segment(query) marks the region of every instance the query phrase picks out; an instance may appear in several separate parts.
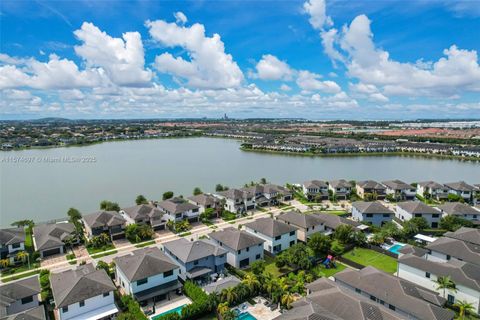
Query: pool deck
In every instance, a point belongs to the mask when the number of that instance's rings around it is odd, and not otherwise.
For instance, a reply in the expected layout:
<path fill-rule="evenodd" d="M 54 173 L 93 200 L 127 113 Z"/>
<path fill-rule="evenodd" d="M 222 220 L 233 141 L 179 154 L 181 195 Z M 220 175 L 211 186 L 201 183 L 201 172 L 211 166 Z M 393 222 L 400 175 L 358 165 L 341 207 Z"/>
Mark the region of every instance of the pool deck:
<path fill-rule="evenodd" d="M 157 304 L 156 309 L 154 314 L 150 315 L 150 319 L 153 319 L 154 317 L 171 310 L 186 304 L 190 304 L 193 302 L 188 298 L 184 296 L 174 299 L 165 302 L 161 304 Z"/>
<path fill-rule="evenodd" d="M 282 314 L 279 312 L 279 309 L 272 311 L 267 307 L 263 304 L 266 300 L 260 297 L 256 297 L 253 301 L 258 302 L 253 306 L 248 303 L 246 303 L 248 307 L 247 308 L 246 310 L 241 310 L 243 311 L 247 311 L 254 317 L 258 320 L 271 320 Z"/>

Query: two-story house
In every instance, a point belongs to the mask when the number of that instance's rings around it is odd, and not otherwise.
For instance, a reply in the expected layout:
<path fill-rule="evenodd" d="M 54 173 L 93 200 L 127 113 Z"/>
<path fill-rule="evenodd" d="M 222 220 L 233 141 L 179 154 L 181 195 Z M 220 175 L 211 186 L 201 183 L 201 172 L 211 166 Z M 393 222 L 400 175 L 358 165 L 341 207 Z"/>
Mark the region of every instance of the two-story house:
<path fill-rule="evenodd" d="M 26 278 L 0 286 L 0 319 L 36 319 L 41 320 L 46 319 L 43 305 L 40 305 L 40 292 L 41 292 L 38 275 Z"/>
<path fill-rule="evenodd" d="M 194 241 L 189 241 L 183 237 L 163 244 L 163 249 L 166 254 L 172 258 L 180 267 L 181 272 L 180 277 L 185 280 L 204 281 L 208 282 L 211 275 L 223 273 L 225 264 L 227 260 L 227 251 L 221 247 L 208 240 L 201 239 Z"/>
<path fill-rule="evenodd" d="M 416 188 L 400 180 L 396 179 L 396 180 L 383 181 L 382 183 L 386 188 L 386 195 L 389 195 L 395 199 L 396 201 L 411 200 L 415 199 L 416 195 Z"/>
<path fill-rule="evenodd" d="M 146 204 L 142 204 L 122 209 L 120 212 L 127 222 L 127 225 L 134 224 L 146 224 L 151 226 L 155 230 L 164 230 L 166 225 L 167 218 L 162 218 L 164 217 L 164 213 L 154 206 Z"/>
<path fill-rule="evenodd" d="M 214 196 L 221 200 L 219 201 L 224 201 L 224 209 L 231 212 L 239 214 L 239 213 L 243 213 L 250 210 L 254 210 L 256 207 L 255 194 L 248 190 L 234 189 L 230 189 L 222 192 L 215 193 Z"/>
<path fill-rule="evenodd" d="M 371 180 L 362 180 L 364 181 L 360 181 L 356 182 L 356 189 L 358 196 L 359 196 L 363 199 L 370 197 L 375 200 L 382 200 L 385 198 L 386 194 L 386 187 L 383 185 L 375 181 Z"/>
<path fill-rule="evenodd" d="M 328 200 L 329 196 L 328 191 L 328 185 L 325 181 L 315 180 L 309 180 L 311 181 L 306 181 L 302 183 L 302 189 L 303 193 L 308 200 L 311 201 L 317 198 L 319 198 L 322 200 Z"/>
<path fill-rule="evenodd" d="M 206 211 L 204 210 L 211 209 L 217 209 L 217 208 L 219 204 L 219 200 L 215 197 L 212 195 L 202 193 L 204 194 L 195 195 L 187 198 L 188 201 L 193 204 L 199 207 L 199 212 L 202 213 Z"/>
<path fill-rule="evenodd" d="M 125 236 L 126 219 L 119 213 L 115 211 L 99 211 L 94 213 L 88 214 L 83 216 L 83 220 L 86 234 L 89 239 L 100 234 L 105 233 L 109 235 L 112 240 L 124 238 Z"/>
<path fill-rule="evenodd" d="M 126 255 L 114 258 L 116 273 L 116 282 L 125 294 L 133 295 L 142 305 L 146 305 L 150 300 L 154 303 L 164 300 L 170 300 L 172 294 L 181 287 L 181 283 L 177 280 L 180 273 L 180 267 L 169 257 L 156 246 L 151 248 L 145 248 L 133 251 Z"/>
<path fill-rule="evenodd" d="M 25 232 L 24 228 L 8 228 L 6 229 L 0 229 L 0 257 L 3 261 L 3 259 L 9 259 L 11 264 L 16 262 L 15 258 L 17 253 L 25 250 Z"/>
<path fill-rule="evenodd" d="M 438 228 L 442 215 L 440 211 L 419 201 L 410 201 L 406 202 L 398 203 L 396 210 L 396 217 L 402 221 L 407 221 L 413 218 L 423 218 L 427 221 L 428 225 L 432 228 Z"/>
<path fill-rule="evenodd" d="M 440 319 L 453 320 L 455 313 L 451 310 L 442 307 L 447 301 L 436 292 L 424 288 L 415 283 L 397 277 L 370 266 L 368 266 L 360 270 L 347 269 L 334 275 L 335 281 L 339 285 L 367 298 L 381 305 L 388 306 L 388 308 L 406 319 L 425 320 L 436 320 Z"/>
<path fill-rule="evenodd" d="M 57 223 L 36 225 L 33 230 L 33 242 L 35 250 L 39 252 L 41 258 L 57 254 L 63 254 L 65 251 L 65 244 L 68 242 L 73 244 L 78 243 L 79 240 L 76 234 L 75 226 L 71 223 L 66 222 Z"/>
<path fill-rule="evenodd" d="M 285 201 L 289 201 L 293 198 L 292 192 L 288 189 L 282 186 L 271 184 L 258 184 L 253 186 L 247 187 L 240 189 L 242 191 L 247 195 L 254 195 L 255 199 L 255 205 L 263 207 L 264 206 L 276 205 L 280 202 Z"/>
<path fill-rule="evenodd" d="M 179 197 L 174 198 L 168 199 L 158 203 L 157 206 L 165 215 L 168 220 L 178 222 L 184 220 L 191 222 L 199 222 L 199 213 L 200 215 L 199 207 Z"/>
<path fill-rule="evenodd" d="M 50 282 L 55 305 L 54 311 L 56 319 L 62 320 L 111 319 L 118 313 L 118 309 L 114 301 L 114 292 L 116 288 L 111 279 L 103 269 L 97 270 L 91 263 L 78 266 L 76 268 L 57 273 L 51 273 L 50 278 Z"/>
<path fill-rule="evenodd" d="M 480 225 L 480 210 L 478 210 L 473 207 L 463 203 L 455 202 L 449 202 L 439 206 L 437 208 L 442 214 L 442 216 L 453 215 L 470 221 L 477 225 Z"/>
<path fill-rule="evenodd" d="M 261 218 L 244 225 L 245 231 L 250 233 L 265 240 L 263 249 L 273 254 L 276 254 L 296 244 L 297 240 L 296 228 L 281 221 L 265 217 L 267 218 Z"/>
<path fill-rule="evenodd" d="M 314 233 L 321 232 L 325 232 L 324 221 L 319 217 L 315 214 L 306 214 L 298 212 L 293 211 L 289 211 L 278 216 L 275 218 L 281 221 L 296 228 L 297 230 L 297 240 L 307 242 L 308 238 Z"/>
<path fill-rule="evenodd" d="M 244 268 L 249 266 L 252 262 L 263 259 L 264 254 L 263 246 L 264 240 L 245 231 L 230 227 L 221 231 L 217 231 L 209 234 L 209 237 L 218 245 L 226 250 L 227 250 L 227 263 L 236 268 Z"/>
<path fill-rule="evenodd" d="M 349 196 L 352 190 L 352 186 L 351 183 L 343 179 L 339 179 L 341 180 L 335 180 L 329 181 L 328 186 L 329 189 L 336 198 L 338 200 L 346 200 Z"/>
<path fill-rule="evenodd" d="M 395 215 L 393 211 L 392 211 L 381 203 L 376 201 L 374 202 L 368 202 L 358 201 L 352 203 L 352 216 L 355 220 L 364 222 L 365 223 L 370 223 L 376 226 L 381 226 L 386 223 L 391 221 Z"/>
<path fill-rule="evenodd" d="M 444 185 L 441 184 L 434 181 L 425 181 L 421 182 L 418 182 L 417 185 L 416 191 L 417 195 L 421 196 L 422 197 L 430 197 L 432 198 L 440 201 L 445 200 L 448 198 L 449 188 Z"/>
<path fill-rule="evenodd" d="M 339 226 L 345 225 L 349 225 L 355 229 L 353 230 L 360 231 L 365 231 L 369 229 L 369 226 L 363 224 L 359 222 L 336 215 L 332 214 L 324 213 L 319 212 L 314 215 L 319 218 L 323 221 L 323 227 L 325 231 L 322 232 L 323 234 L 328 235 L 332 234 Z"/>
<path fill-rule="evenodd" d="M 474 193 L 477 189 L 473 186 L 468 184 L 464 181 L 458 181 L 460 182 L 456 182 L 446 183 L 445 186 L 449 188 L 449 193 L 457 195 L 464 199 L 467 202 L 472 202 Z"/>

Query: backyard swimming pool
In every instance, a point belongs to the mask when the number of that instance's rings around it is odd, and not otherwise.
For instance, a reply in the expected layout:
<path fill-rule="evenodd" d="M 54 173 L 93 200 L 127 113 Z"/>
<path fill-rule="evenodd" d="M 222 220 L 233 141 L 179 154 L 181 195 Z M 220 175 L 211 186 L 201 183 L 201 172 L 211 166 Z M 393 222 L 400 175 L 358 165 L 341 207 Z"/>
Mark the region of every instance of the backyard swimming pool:
<path fill-rule="evenodd" d="M 394 245 L 389 248 L 388 251 L 389 251 L 398 255 L 399 254 L 398 250 L 399 250 L 404 246 L 406 245 L 404 244 L 402 244 L 398 243 Z"/>
<path fill-rule="evenodd" d="M 180 315 L 181 315 L 182 309 L 188 304 L 184 304 L 184 305 L 179 306 L 175 308 L 164 312 L 160 314 L 153 317 L 152 316 L 152 320 L 156 320 L 156 319 L 160 318 L 160 317 L 168 314 L 177 313 Z"/>
<path fill-rule="evenodd" d="M 241 313 L 238 315 L 237 316 L 236 320 L 255 320 L 257 319 L 248 312 L 243 312 L 245 313 Z"/>

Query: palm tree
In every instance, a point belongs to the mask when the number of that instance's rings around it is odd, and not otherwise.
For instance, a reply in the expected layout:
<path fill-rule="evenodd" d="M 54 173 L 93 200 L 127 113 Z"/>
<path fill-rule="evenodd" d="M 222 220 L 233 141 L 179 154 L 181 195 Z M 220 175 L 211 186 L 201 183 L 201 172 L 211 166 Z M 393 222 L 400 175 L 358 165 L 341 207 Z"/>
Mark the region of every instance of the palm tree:
<path fill-rule="evenodd" d="M 283 295 L 282 295 L 281 299 L 281 303 L 285 308 L 289 309 L 291 305 L 295 300 L 295 299 L 294 295 L 288 292 Z"/>
<path fill-rule="evenodd" d="M 465 315 L 474 311 L 474 307 L 473 304 L 468 302 L 464 300 L 458 300 L 454 305 L 454 306 L 459 308 L 459 315 L 462 320 L 465 319 Z"/>
<path fill-rule="evenodd" d="M 220 303 L 217 307 L 217 313 L 221 315 L 222 315 L 229 311 L 230 309 L 227 302 L 223 303 Z"/>
<path fill-rule="evenodd" d="M 20 251 L 16 254 L 16 258 L 22 261 L 23 262 L 25 262 L 26 259 L 28 259 L 28 266 L 30 269 L 29 254 L 25 251 Z"/>
<path fill-rule="evenodd" d="M 445 298 L 446 291 L 447 289 L 456 292 L 456 286 L 450 276 L 439 276 L 435 282 L 437 285 L 436 289 L 439 290 L 443 290 L 443 298 Z"/>
<path fill-rule="evenodd" d="M 260 282 L 255 275 L 251 273 L 247 273 L 243 279 L 242 282 L 248 289 L 250 292 L 251 293 L 256 293 L 259 288 L 261 284 L 260 283 Z"/>
<path fill-rule="evenodd" d="M 1 259 L 0 262 L 0 266 L 3 268 L 8 268 L 6 267 L 10 266 L 10 260 L 8 259 Z"/>
<path fill-rule="evenodd" d="M 229 287 L 231 288 L 227 288 L 221 291 L 221 300 L 223 301 L 225 301 L 229 304 L 233 304 L 231 303 L 235 302 L 238 297 L 236 290 L 235 292 L 235 287 Z"/>

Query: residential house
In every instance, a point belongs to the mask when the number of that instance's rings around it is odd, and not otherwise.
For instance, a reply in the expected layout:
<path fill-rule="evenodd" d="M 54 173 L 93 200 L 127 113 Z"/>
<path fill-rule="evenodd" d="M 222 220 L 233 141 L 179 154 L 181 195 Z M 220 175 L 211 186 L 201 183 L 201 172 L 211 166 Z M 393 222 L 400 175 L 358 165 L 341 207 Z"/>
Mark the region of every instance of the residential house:
<path fill-rule="evenodd" d="M 386 196 L 390 195 L 392 197 L 397 201 L 411 200 L 415 199 L 416 195 L 416 188 L 400 180 L 396 179 L 396 180 L 383 181 L 382 183 L 386 188 Z"/>
<path fill-rule="evenodd" d="M 296 228 L 281 221 L 266 217 L 267 218 L 261 218 L 244 225 L 246 231 L 265 240 L 264 245 L 264 250 L 265 250 L 272 254 L 276 254 L 296 244 L 297 240 Z"/>
<path fill-rule="evenodd" d="M 419 201 L 410 201 L 406 202 L 398 203 L 396 210 L 396 217 L 402 221 L 407 221 L 413 218 L 423 218 L 427 221 L 428 225 L 432 228 L 438 228 L 442 215 L 440 211 Z"/>
<path fill-rule="evenodd" d="M 211 293 L 215 292 L 219 294 L 225 289 L 231 288 L 236 286 L 242 282 L 236 277 L 234 276 L 227 276 L 229 277 L 222 278 L 217 280 L 217 281 L 209 283 L 209 284 L 204 286 L 203 289 L 207 294 L 211 294 Z"/>
<path fill-rule="evenodd" d="M 158 203 L 157 206 L 166 216 L 167 220 L 178 222 L 184 220 L 191 222 L 197 222 L 199 219 L 199 207 L 179 197 L 175 197 Z"/>
<path fill-rule="evenodd" d="M 182 287 L 178 279 L 180 272 L 180 267 L 169 257 L 157 247 L 145 248 L 133 251 L 126 255 L 114 258 L 116 274 L 116 282 L 125 294 L 133 295 L 142 305 L 146 305 L 149 301 L 153 301 L 154 304 L 165 299 L 170 300 L 171 294 Z"/>
<path fill-rule="evenodd" d="M 0 257 L 3 261 L 3 259 L 9 259 L 11 264 L 15 263 L 15 259 L 16 255 L 19 251 L 25 251 L 25 232 L 24 228 L 9 228 L 7 229 L 0 229 Z"/>
<path fill-rule="evenodd" d="M 426 197 L 430 197 L 437 200 L 442 201 L 440 200 L 445 200 L 448 198 L 449 188 L 442 184 L 438 183 L 434 181 L 425 181 L 421 182 L 418 182 L 417 185 L 416 191 L 417 195 L 418 195 L 425 198 Z"/>
<path fill-rule="evenodd" d="M 359 196 L 363 199 L 364 199 L 369 196 L 373 199 L 376 200 L 382 200 L 385 198 L 386 194 L 386 187 L 383 185 L 375 181 L 371 180 L 362 180 L 364 181 L 360 181 L 356 182 L 356 189 L 358 196 Z"/>
<path fill-rule="evenodd" d="M 339 226 L 344 225 L 349 225 L 353 227 L 357 231 L 366 231 L 369 227 L 359 222 L 339 216 L 334 214 L 324 213 L 319 212 L 314 215 L 318 217 L 323 221 L 323 226 L 325 231 L 322 233 L 328 235 L 334 232 Z"/>
<path fill-rule="evenodd" d="M 448 232 L 442 237 L 427 245 L 425 249 L 420 249 L 412 250 L 409 248 L 402 248 L 398 261 L 398 269 L 397 273 L 400 278 L 406 279 L 428 289 L 436 291 L 443 295 L 447 299 L 449 304 L 453 304 L 458 301 L 466 301 L 472 304 L 476 313 L 480 313 L 480 252 L 478 248 L 480 247 L 480 230 L 472 228 L 462 228 L 454 232 Z M 438 289 L 437 279 L 448 275 L 455 284 L 455 290 L 449 289 Z"/>
<path fill-rule="evenodd" d="M 86 234 L 89 239 L 100 234 L 105 233 L 109 235 L 112 240 L 124 238 L 125 236 L 126 219 L 119 213 L 115 211 L 100 211 L 83 216 L 83 220 Z"/>
<path fill-rule="evenodd" d="M 264 240 L 245 231 L 230 227 L 221 231 L 217 231 L 209 234 L 209 237 L 218 245 L 228 251 L 227 254 L 227 263 L 236 268 L 244 268 L 249 266 L 252 262 L 263 259 L 264 254 L 263 251 L 263 246 Z"/>
<path fill-rule="evenodd" d="M 72 223 L 62 222 L 60 223 L 46 224 L 36 225 L 33 230 L 33 241 L 35 250 L 39 252 L 41 258 L 57 254 L 63 254 L 65 251 L 65 247 L 66 243 L 73 244 L 78 243 L 79 240 L 76 236 L 75 226 Z"/>
<path fill-rule="evenodd" d="M 292 308 L 283 312 L 280 316 L 273 319 L 276 320 L 338 320 L 371 320 L 375 319 L 390 320 L 395 320 L 406 319 L 399 314 L 385 306 L 377 303 L 351 290 L 346 288 L 327 278 L 323 277 L 311 283 L 306 285 L 308 294 L 291 304 Z"/>
<path fill-rule="evenodd" d="M 302 183 L 302 189 L 303 193 L 308 200 L 311 201 L 316 199 L 319 198 L 322 200 L 328 200 L 329 198 L 328 189 L 328 185 L 326 182 L 318 180 L 310 180 L 312 181 L 307 181 Z"/>
<path fill-rule="evenodd" d="M 103 269 L 96 270 L 92 263 L 78 266 L 74 269 L 70 269 L 59 273 L 51 273 L 50 280 L 55 306 L 55 317 L 60 320 L 113 319 L 118 312 L 117 306 L 114 301 L 114 292 L 116 288 L 111 279 Z"/>
<path fill-rule="evenodd" d="M 231 212 L 239 214 L 239 213 L 243 213 L 250 210 L 254 210 L 256 206 L 255 199 L 255 194 L 248 190 L 234 189 L 230 189 L 222 192 L 215 193 L 214 196 L 220 199 L 220 201 L 224 201 L 224 209 Z"/>
<path fill-rule="evenodd" d="M 464 199 L 467 202 L 472 202 L 474 193 L 476 189 L 474 186 L 470 185 L 463 181 L 458 181 L 460 182 L 456 182 L 446 183 L 445 186 L 449 188 L 449 193 L 457 195 Z"/>
<path fill-rule="evenodd" d="M 370 223 L 376 226 L 381 226 L 386 223 L 391 221 L 394 216 L 394 212 L 389 209 L 379 202 L 368 202 L 358 201 L 352 203 L 352 216 L 355 220 L 360 221 L 366 223 Z"/>
<path fill-rule="evenodd" d="M 343 179 L 339 179 L 341 180 L 335 180 L 329 181 L 328 187 L 329 189 L 336 198 L 338 200 L 344 200 L 348 199 L 352 189 L 352 187 L 351 183 Z"/>
<path fill-rule="evenodd" d="M 451 202 L 443 204 L 437 207 L 439 209 L 443 216 L 451 215 L 459 217 L 470 221 L 477 225 L 480 225 L 480 210 L 478 210 L 473 207 L 463 203 L 455 202 Z"/>
<path fill-rule="evenodd" d="M 199 207 L 199 213 L 204 213 L 206 209 L 215 209 L 217 208 L 219 204 L 219 200 L 215 197 L 213 195 L 207 194 L 198 194 L 200 195 L 195 195 L 187 198 L 188 201 L 193 204 Z"/>
<path fill-rule="evenodd" d="M 256 207 L 261 206 L 261 207 L 265 206 L 276 205 L 280 202 L 286 201 L 290 201 L 293 197 L 291 191 L 285 187 L 272 184 L 259 184 L 252 186 L 239 189 L 248 195 L 254 195 Z"/>
<path fill-rule="evenodd" d="M 308 239 L 313 233 L 320 232 L 325 232 L 324 222 L 321 218 L 314 214 L 306 214 L 293 211 L 289 211 L 278 216 L 275 218 L 281 221 L 296 228 L 297 228 L 297 239 L 306 243 Z"/>
<path fill-rule="evenodd" d="M 46 319 L 44 309 L 42 305 L 40 305 L 40 292 L 41 292 L 38 275 L 29 277 L 0 286 L 0 319 Z"/>
<path fill-rule="evenodd" d="M 163 244 L 163 249 L 166 254 L 172 258 L 180 267 L 181 272 L 180 277 L 185 280 L 191 279 L 189 280 L 209 281 L 211 276 L 217 274 L 222 274 L 224 271 L 224 266 L 227 260 L 227 250 L 219 246 L 208 240 L 201 239 L 194 241 L 189 241 L 183 237 Z"/>
<path fill-rule="evenodd" d="M 127 225 L 134 224 L 146 224 L 151 226 L 155 230 L 164 230 L 166 225 L 167 217 L 164 218 L 164 213 L 154 206 L 147 204 L 142 204 L 131 207 L 122 209 L 120 212 L 127 222 Z"/>
<path fill-rule="evenodd" d="M 436 292 L 424 288 L 417 284 L 379 270 L 370 266 L 368 266 L 360 270 L 356 270 L 348 268 L 334 275 L 335 281 L 337 284 L 365 297 L 366 298 L 381 305 L 386 306 L 397 314 L 406 319 L 425 320 L 436 320 L 440 319 L 453 320 L 455 315 L 454 311 L 443 308 L 446 300 Z"/>

